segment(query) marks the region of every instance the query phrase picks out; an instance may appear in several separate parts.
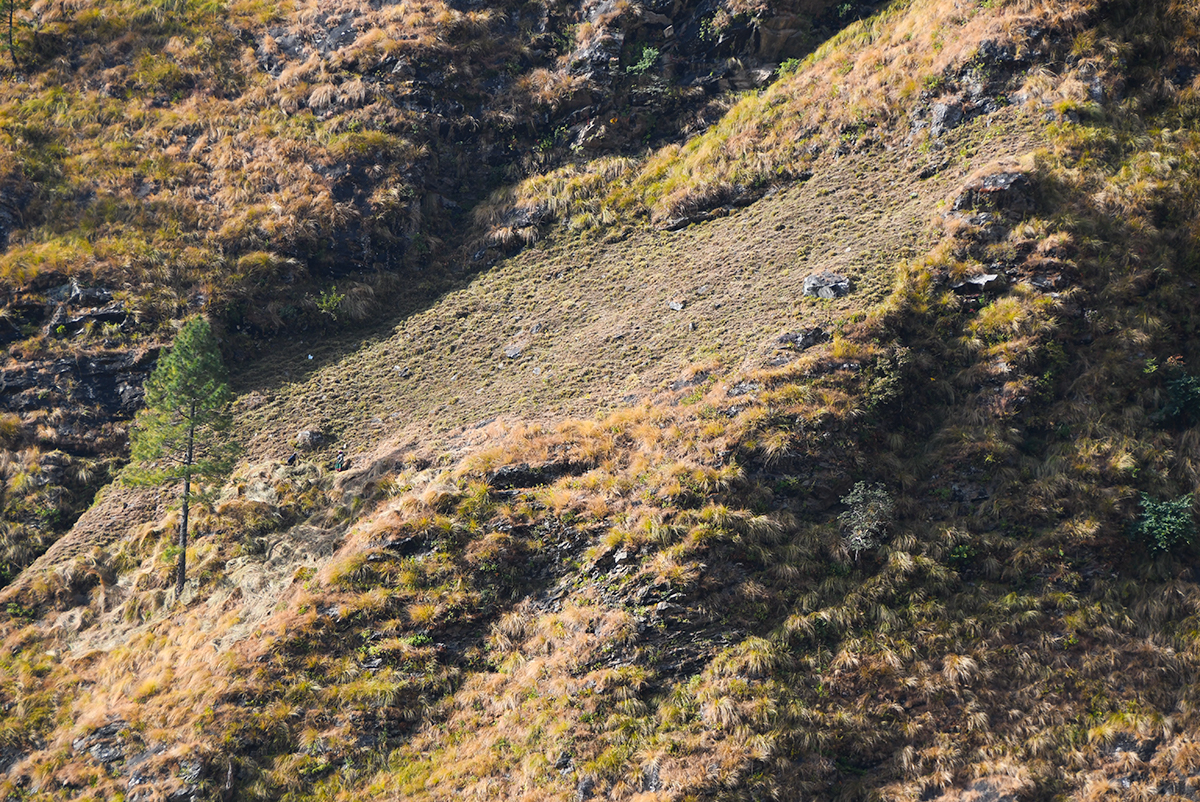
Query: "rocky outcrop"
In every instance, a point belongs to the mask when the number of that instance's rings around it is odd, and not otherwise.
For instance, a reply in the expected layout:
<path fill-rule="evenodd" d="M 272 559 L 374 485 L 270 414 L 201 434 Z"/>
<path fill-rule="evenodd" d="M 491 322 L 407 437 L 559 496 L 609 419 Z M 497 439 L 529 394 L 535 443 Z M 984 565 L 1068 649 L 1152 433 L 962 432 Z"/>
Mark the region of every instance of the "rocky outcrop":
<path fill-rule="evenodd" d="M 138 736 L 130 731 L 128 722 L 116 719 L 73 741 L 72 748 L 77 756 L 86 756 L 103 766 L 110 775 L 126 777 L 127 801 L 134 802 L 166 799 L 170 802 L 192 802 L 209 797 L 200 786 L 208 774 L 206 761 L 199 755 L 180 758 L 168 755 L 166 746 L 159 745 L 137 750 Z"/>
<path fill-rule="evenodd" d="M 988 292 L 994 292 L 1003 287 L 1005 283 L 1002 276 L 996 273 L 985 273 L 967 277 L 959 281 L 951 283 L 951 289 L 956 293 L 962 295 L 978 295 Z"/>
<path fill-rule="evenodd" d="M 579 475 L 588 470 L 586 466 L 564 461 L 532 465 L 524 463 L 502 466 L 490 472 L 487 477 L 488 483 L 493 490 L 507 490 L 517 488 L 530 488 L 548 484 L 565 475 Z"/>
<path fill-rule="evenodd" d="M 20 503 L 6 505 L 4 525 L 15 527 L 8 546 L 0 551 L 0 585 L 10 580 L 69 529 L 125 454 L 128 424 L 144 403 L 143 385 L 157 363 L 158 347 L 129 344 L 129 313 L 110 289 L 71 282 L 55 285 L 53 275 L 36 280 L 26 292 L 0 296 L 0 344 L 20 341 L 0 364 L 0 410 L 6 421 L 6 434 L 0 442 L 5 458 L 14 457 L 28 466 L 29 480 L 19 493 Z"/>
<path fill-rule="evenodd" d="M 51 288 L 40 294 L 29 293 L 7 298 L 0 297 L 6 312 L 0 328 L 0 344 L 17 341 L 38 333 L 50 337 L 73 335 L 81 331 L 107 325 L 122 327 L 129 321 L 129 311 L 122 302 L 114 300 L 111 290 L 100 287 L 84 287 L 73 280 L 66 284 Z"/>
<path fill-rule="evenodd" d="M 955 99 L 933 104 L 930 125 L 930 135 L 936 138 L 961 124 L 965 116 L 962 101 Z"/>
<path fill-rule="evenodd" d="M 319 430 L 311 429 L 306 429 L 298 432 L 295 439 L 296 449 L 303 451 L 312 451 L 317 449 L 326 443 L 327 439 L 326 435 Z"/>
<path fill-rule="evenodd" d="M 821 327 L 814 327 L 798 332 L 790 332 L 779 336 L 776 341 L 779 346 L 797 351 L 803 351 L 820 343 L 827 342 L 830 338 L 829 334 Z"/>
<path fill-rule="evenodd" d="M 90 733 L 73 741 L 72 748 L 77 754 L 85 752 L 98 762 L 107 766 L 123 761 L 126 754 L 126 747 L 123 732 L 128 729 L 128 722 L 119 719 L 113 721 L 94 730 Z"/>
<path fill-rule="evenodd" d="M 625 36 L 623 31 L 617 30 L 604 33 L 571 54 L 569 58 L 568 74 L 595 81 L 606 81 L 618 73 Z"/>
<path fill-rule="evenodd" d="M 206 761 L 201 756 L 187 757 L 176 760 L 163 761 L 154 759 L 164 750 L 160 747 L 140 754 L 130 759 L 121 774 L 129 776 L 127 802 L 148 802 L 165 799 L 169 802 L 197 802 L 213 798 L 211 794 L 206 793 L 202 785 L 209 773 Z"/>
<path fill-rule="evenodd" d="M 1031 63 L 1042 55 L 1043 32 L 1035 31 L 1030 33 L 1030 42 L 1018 53 L 1018 49 L 1011 41 L 989 40 L 980 44 L 974 55 L 956 69 L 938 77 L 924 96 L 928 102 L 914 110 L 912 126 L 914 132 L 927 128 L 930 137 L 936 141 L 953 129 L 982 115 L 991 114 L 1009 103 L 1006 93 L 1013 90 Z"/>
<path fill-rule="evenodd" d="M 545 126 L 549 129 L 565 123 L 567 134 L 562 143 L 575 150 L 621 151 L 644 146 L 647 141 L 676 136 L 681 126 L 703 124 L 696 116 L 708 97 L 765 86 L 777 75 L 776 68 L 783 60 L 803 57 L 824 37 L 874 8 L 874 2 L 838 3 L 833 0 L 803 0 L 755 10 L 754 14 L 731 14 L 723 4 L 710 0 L 671 3 L 660 0 L 634 6 L 603 0 L 583 3 L 578 15 L 594 32 L 586 41 L 577 42 L 565 59 L 567 75 L 586 81 L 586 89 L 576 90 L 573 98 L 559 105 Z M 681 218 L 682 224 L 698 220 Z"/>
<path fill-rule="evenodd" d="M 98 352 L 71 357 L 28 361 L 0 371 L 0 409 L 20 413 L 42 410 L 65 409 L 68 417 L 80 425 L 97 424 L 104 417 L 128 419 L 140 408 L 143 396 L 142 384 L 153 369 L 158 352 L 157 348 L 145 348 L 134 351 Z M 64 430 L 59 435 L 70 437 L 78 433 Z"/>
<path fill-rule="evenodd" d="M 1034 210 L 1037 204 L 1034 183 L 1026 173 L 1009 169 L 997 169 L 968 182 L 955 198 L 951 206 L 953 211 L 963 213 L 980 212 L 997 213 L 1012 217 L 1020 217 Z"/>

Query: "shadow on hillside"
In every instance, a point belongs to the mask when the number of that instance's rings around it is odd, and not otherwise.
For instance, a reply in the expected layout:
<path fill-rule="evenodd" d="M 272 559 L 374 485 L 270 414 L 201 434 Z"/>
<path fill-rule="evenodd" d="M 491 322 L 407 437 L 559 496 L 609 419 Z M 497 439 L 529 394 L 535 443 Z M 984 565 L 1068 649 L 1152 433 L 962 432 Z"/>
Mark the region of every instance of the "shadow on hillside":
<path fill-rule="evenodd" d="M 433 307 L 446 295 L 468 286 L 480 271 L 472 271 L 456 274 L 448 270 L 435 279 L 385 297 L 381 309 L 372 319 L 340 331 L 311 330 L 291 333 L 258 342 L 255 354 L 248 354 L 242 363 L 232 369 L 231 383 L 235 392 L 239 394 L 251 392 L 272 393 L 287 385 L 304 382 L 314 373 L 344 359 L 367 345 L 383 340 L 391 336 L 398 323 Z"/>
<path fill-rule="evenodd" d="M 518 248 L 485 267 L 471 267 L 468 255 L 462 254 L 434 280 L 425 279 L 422 285 L 387 298 L 388 311 L 379 315 L 377 320 L 330 334 L 317 331 L 287 334 L 260 344 L 255 354 L 249 354 L 235 372 L 234 383 L 236 391 L 271 393 L 286 385 L 306 380 L 315 372 L 346 357 L 370 343 L 387 338 L 398 323 L 434 306 L 441 297 L 468 286 L 481 272 L 516 256 Z M 810 54 L 855 22 L 876 15 L 892 5 L 891 0 L 852 0 L 842 3 L 821 2 L 797 4 L 809 11 L 797 14 L 793 22 L 805 22 L 809 32 L 802 55 Z M 650 134 L 625 142 L 619 139 L 588 156 L 571 155 L 542 162 L 534 171 L 548 172 L 571 161 L 605 155 L 631 155 L 642 153 L 647 142 L 657 145 L 689 139 L 682 129 Z M 688 47 L 719 51 L 723 57 L 758 53 L 750 39 L 739 44 L 736 36 L 705 44 L 705 37 L 696 32 L 696 40 Z M 680 14 L 680 25 L 700 30 L 707 13 L 703 4 Z M 629 68 L 603 90 L 620 95 L 629 91 Z M 600 117 L 608 117 L 609 100 L 602 91 L 593 111 Z M 558 127 L 548 141 L 562 146 L 557 137 L 568 129 L 562 118 L 551 121 Z M 459 246 L 480 231 L 457 231 L 451 247 Z M 718 90 L 715 80 L 704 84 L 706 96 Z M 697 54 L 685 49 L 676 53 L 679 58 L 696 58 Z M 662 51 L 675 53 L 679 46 L 673 42 Z M 455 266 L 467 264 L 463 272 L 455 272 Z M 745 53 L 736 47 L 750 48 Z"/>

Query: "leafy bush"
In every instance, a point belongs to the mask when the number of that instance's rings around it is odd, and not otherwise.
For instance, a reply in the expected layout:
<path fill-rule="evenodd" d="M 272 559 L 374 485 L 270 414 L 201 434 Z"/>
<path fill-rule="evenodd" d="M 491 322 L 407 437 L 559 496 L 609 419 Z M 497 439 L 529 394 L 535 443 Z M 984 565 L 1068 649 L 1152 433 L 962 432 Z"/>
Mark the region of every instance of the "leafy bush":
<path fill-rule="evenodd" d="M 949 560 L 955 567 L 960 568 L 965 566 L 973 562 L 977 555 L 975 548 L 971 544 L 966 543 L 957 545 L 951 550 Z"/>
<path fill-rule="evenodd" d="M 639 75 L 643 74 L 652 68 L 659 58 L 660 52 L 658 49 L 648 45 L 642 45 L 641 49 L 635 62 L 626 68 L 626 72 L 630 74 Z"/>
<path fill-rule="evenodd" d="M 17 602 L 9 602 L 6 608 L 6 612 L 10 618 L 24 622 L 29 622 L 36 618 L 36 612 Z"/>
<path fill-rule="evenodd" d="M 858 482 L 847 496 L 840 500 L 850 508 L 837 517 L 843 528 L 842 542 L 845 548 L 854 554 L 855 560 L 862 550 L 873 548 L 878 544 L 878 539 L 891 524 L 894 507 L 894 501 L 882 483 L 878 483 L 869 486 L 864 482 Z"/>
<path fill-rule="evenodd" d="M 1183 372 L 1183 374 L 1167 383 L 1167 403 L 1162 412 L 1162 417 L 1170 421 L 1181 422 L 1190 425 L 1200 420 L 1200 378 Z"/>
<path fill-rule="evenodd" d="M 1142 513 L 1132 526 L 1133 537 L 1151 542 L 1155 551 L 1167 551 L 1192 543 L 1196 533 L 1195 521 L 1192 511 L 1192 495 L 1189 494 L 1173 501 L 1158 501 L 1144 493 L 1141 496 Z"/>
<path fill-rule="evenodd" d="M 345 293 L 338 293 L 336 286 L 322 292 L 316 302 L 318 310 L 332 319 L 337 321 L 337 314 L 346 299 Z"/>

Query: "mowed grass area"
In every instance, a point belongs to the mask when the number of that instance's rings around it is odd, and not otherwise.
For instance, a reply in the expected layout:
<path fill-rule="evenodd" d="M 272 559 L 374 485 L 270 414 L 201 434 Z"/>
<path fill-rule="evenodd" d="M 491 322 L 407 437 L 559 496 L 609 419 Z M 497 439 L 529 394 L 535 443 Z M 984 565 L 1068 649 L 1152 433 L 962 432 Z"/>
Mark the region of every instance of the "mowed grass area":
<path fill-rule="evenodd" d="M 779 352 L 778 336 L 818 325 L 830 332 L 884 298 L 893 284 L 895 264 L 927 249 L 955 191 L 978 166 L 1030 150 L 1037 136 L 1019 109 L 1011 108 L 950 133 L 939 152 L 876 150 L 823 160 L 811 178 L 723 217 L 675 232 L 641 229 L 614 243 L 565 235 L 548 239 L 476 275 L 356 347 L 351 335 L 304 337 L 263 346 L 268 352 L 237 378 L 243 395 L 239 427 L 253 458 L 287 457 L 299 429 L 315 428 L 334 436 L 329 448 L 361 453 L 389 440 L 424 447 L 447 443 L 457 432 L 500 418 L 526 420 L 595 416 L 641 401 L 702 370 L 717 376 L 742 368 L 758 368 Z M 802 296 L 804 278 L 822 270 L 843 274 L 854 282 L 851 295 L 834 301 Z M 931 161 L 945 166 L 928 180 L 918 174 Z"/>

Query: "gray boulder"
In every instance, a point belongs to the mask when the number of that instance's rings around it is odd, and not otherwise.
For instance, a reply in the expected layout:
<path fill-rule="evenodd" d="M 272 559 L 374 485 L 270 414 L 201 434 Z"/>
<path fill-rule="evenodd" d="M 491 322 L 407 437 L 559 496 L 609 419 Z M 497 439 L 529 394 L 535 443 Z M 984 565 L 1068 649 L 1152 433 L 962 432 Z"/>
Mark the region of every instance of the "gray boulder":
<path fill-rule="evenodd" d="M 309 451 L 317 449 L 325 443 L 326 439 L 325 435 L 321 431 L 312 429 L 299 431 L 296 437 L 296 448 L 303 451 Z"/>
<path fill-rule="evenodd" d="M 1033 183 L 1027 174 L 1019 171 L 1005 170 L 992 173 L 967 184 L 953 202 L 952 210 L 956 212 L 975 210 L 995 211 L 1018 216 L 1022 215 L 1036 208 L 1036 191 Z"/>
<path fill-rule="evenodd" d="M 1004 285 L 1004 279 L 998 274 L 981 274 L 967 277 L 962 280 L 951 284 L 951 289 L 959 294 L 972 295 L 995 290 Z"/>
<path fill-rule="evenodd" d="M 961 124 L 964 118 L 964 110 L 962 104 L 957 102 L 935 104 L 932 110 L 932 117 L 930 133 L 932 137 L 938 137 Z"/>
<path fill-rule="evenodd" d="M 590 776 L 585 776 L 577 782 L 575 798 L 576 802 L 585 802 L 592 797 L 596 786 L 596 779 Z"/>
<path fill-rule="evenodd" d="M 125 756 L 125 740 L 122 734 L 128 727 L 128 722 L 118 719 L 96 729 L 86 736 L 76 739 L 72 743 L 73 748 L 76 753 L 88 752 L 96 761 L 105 765 L 122 761 Z"/>
<path fill-rule="evenodd" d="M 815 345 L 825 342 L 831 338 L 821 327 L 813 327 L 799 332 L 790 332 L 779 336 L 776 341 L 778 345 L 800 351 L 805 350 Z"/>
<path fill-rule="evenodd" d="M 813 273 L 805 279 L 803 285 L 803 294 L 807 296 L 814 296 L 829 299 L 840 298 L 850 293 L 852 287 L 849 279 L 841 275 L 829 272 Z"/>

